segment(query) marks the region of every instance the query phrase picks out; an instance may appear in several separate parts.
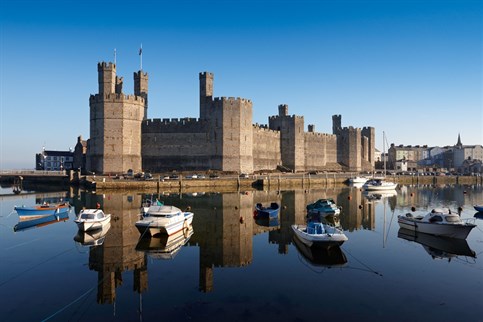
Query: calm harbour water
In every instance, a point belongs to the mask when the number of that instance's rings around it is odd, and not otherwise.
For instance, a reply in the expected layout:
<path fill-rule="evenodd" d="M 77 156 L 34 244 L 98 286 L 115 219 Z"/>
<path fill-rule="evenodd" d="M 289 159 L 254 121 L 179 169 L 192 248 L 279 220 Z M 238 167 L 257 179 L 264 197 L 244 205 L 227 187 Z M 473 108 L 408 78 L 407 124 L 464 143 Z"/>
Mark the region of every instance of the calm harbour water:
<path fill-rule="evenodd" d="M 111 192 L 104 194 L 79 193 L 70 195 L 65 192 L 5 196 L 9 189 L 2 189 L 0 199 L 0 314 L 1 321 L 147 321 L 158 320 L 191 321 L 318 321 L 334 319 L 341 321 L 483 321 L 483 219 L 476 218 L 472 204 L 483 204 L 483 188 L 479 186 L 452 186 L 400 187 L 396 194 L 381 196 L 367 195 L 358 188 L 341 186 L 315 190 L 166 194 L 159 198 L 166 203 L 183 209 L 189 206 L 195 214 L 191 233 L 170 238 L 140 238 L 134 223 L 138 218 L 143 195 L 132 192 Z M 306 219 L 305 205 L 321 198 L 333 198 L 343 209 L 338 221 L 349 238 L 340 248 L 314 251 L 302 247 L 294 242 L 290 225 L 304 223 Z M 414 205 L 421 213 L 443 206 L 456 210 L 459 206 L 463 207 L 462 218 L 474 218 L 477 225 L 465 241 L 454 242 L 435 237 L 417 238 L 400 234 L 396 216 L 409 212 Z M 54 201 L 59 198 L 67 198 L 74 206 L 68 216 L 28 228 L 13 211 L 14 205 L 31 205 L 46 200 Z M 113 216 L 109 230 L 92 235 L 79 234 L 73 220 L 82 207 L 93 208 L 98 203 Z M 254 205 L 259 202 L 266 204 L 277 201 L 282 207 L 278 222 L 270 224 L 253 220 Z"/>

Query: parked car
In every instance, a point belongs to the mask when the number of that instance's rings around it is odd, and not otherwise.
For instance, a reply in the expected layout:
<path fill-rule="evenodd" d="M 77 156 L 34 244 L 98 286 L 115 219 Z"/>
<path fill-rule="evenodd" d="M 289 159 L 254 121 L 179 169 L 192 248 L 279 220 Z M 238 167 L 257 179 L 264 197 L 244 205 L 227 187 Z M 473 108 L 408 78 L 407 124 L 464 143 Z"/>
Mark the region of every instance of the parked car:
<path fill-rule="evenodd" d="M 238 176 L 241 178 L 249 178 L 249 175 L 245 173 L 242 173 Z"/>
<path fill-rule="evenodd" d="M 210 176 L 209 177 L 213 179 L 214 178 L 219 178 L 219 175 L 217 174 L 210 174 Z"/>
<path fill-rule="evenodd" d="M 169 176 L 170 179 L 179 179 L 179 176 L 175 174 L 171 174 L 173 175 Z"/>

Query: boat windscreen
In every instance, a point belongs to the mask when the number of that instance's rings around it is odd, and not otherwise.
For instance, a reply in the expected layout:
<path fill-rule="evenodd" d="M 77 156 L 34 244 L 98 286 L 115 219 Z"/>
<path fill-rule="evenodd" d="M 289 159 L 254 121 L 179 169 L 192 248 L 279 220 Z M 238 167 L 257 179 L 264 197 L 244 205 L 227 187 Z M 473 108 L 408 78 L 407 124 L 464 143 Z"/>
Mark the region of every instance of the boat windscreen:
<path fill-rule="evenodd" d="M 456 215 L 454 216 L 446 216 L 446 221 L 450 223 L 456 223 L 461 221 L 458 215 L 457 217 Z"/>

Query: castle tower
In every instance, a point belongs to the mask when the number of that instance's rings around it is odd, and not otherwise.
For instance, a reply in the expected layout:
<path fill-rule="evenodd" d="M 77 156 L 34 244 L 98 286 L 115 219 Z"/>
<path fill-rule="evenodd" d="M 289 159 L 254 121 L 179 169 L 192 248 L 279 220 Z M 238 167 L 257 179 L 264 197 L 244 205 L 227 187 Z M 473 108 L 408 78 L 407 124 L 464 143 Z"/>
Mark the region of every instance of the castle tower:
<path fill-rule="evenodd" d="M 372 168 L 366 170 L 371 171 L 374 169 L 375 163 L 375 128 L 373 127 L 364 127 L 361 132 L 362 136 L 367 138 L 367 145 L 366 149 L 368 154 L 367 157 L 366 162 L 367 160 L 370 164 Z"/>
<path fill-rule="evenodd" d="M 99 94 L 106 94 L 115 93 L 116 77 L 116 65 L 112 63 L 107 63 L 103 62 L 98 64 L 98 78 L 99 90 Z"/>
<path fill-rule="evenodd" d="M 253 173 L 253 149 L 252 102 L 248 99 L 228 97 L 216 97 L 209 108 L 210 114 L 206 116 L 210 125 L 210 133 L 212 152 L 212 168 L 227 171 L 235 171 L 241 173 Z"/>
<path fill-rule="evenodd" d="M 147 119 L 148 97 L 148 74 L 143 72 L 142 70 L 137 71 L 139 72 L 134 72 L 134 95 L 138 96 L 143 97 L 145 102 L 143 120 Z"/>
<path fill-rule="evenodd" d="M 200 119 L 204 120 L 208 118 L 210 113 L 209 112 L 212 103 L 213 97 L 213 81 L 214 77 L 213 73 L 205 72 L 201 72 L 203 73 L 199 73 L 200 99 Z"/>
<path fill-rule="evenodd" d="M 140 96 L 136 95 L 122 95 L 122 78 L 117 78 L 115 72 L 115 64 L 102 62 L 98 64 L 99 84 L 99 94 L 91 95 L 89 100 L 90 110 L 90 138 L 87 145 L 86 167 L 88 171 L 101 174 L 110 173 L 125 173 L 129 168 L 136 172 L 141 171 L 141 123 L 145 116 L 146 112 L 145 96 L 147 95 L 147 73 L 140 76 L 142 86 L 137 86 L 144 89 Z"/>
<path fill-rule="evenodd" d="M 280 131 L 280 142 L 282 165 L 296 172 L 305 170 L 305 147 L 304 118 L 300 116 L 288 115 L 288 105 L 284 104 L 278 105 L 279 116 L 269 117 L 269 128 L 272 130 Z"/>
<path fill-rule="evenodd" d="M 341 121 L 341 115 L 333 115 L 332 118 L 333 124 L 332 129 L 333 127 L 333 134 L 338 134 L 342 128 Z"/>

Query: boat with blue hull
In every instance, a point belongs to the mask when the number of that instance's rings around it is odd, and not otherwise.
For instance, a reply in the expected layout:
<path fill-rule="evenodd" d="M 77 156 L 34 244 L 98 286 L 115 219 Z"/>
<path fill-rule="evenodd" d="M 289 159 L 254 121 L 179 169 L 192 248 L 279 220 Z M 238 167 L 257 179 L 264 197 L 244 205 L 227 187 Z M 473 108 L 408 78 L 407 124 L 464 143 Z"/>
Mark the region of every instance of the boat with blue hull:
<path fill-rule="evenodd" d="M 483 205 L 474 205 L 474 209 L 479 212 L 483 212 Z"/>
<path fill-rule="evenodd" d="M 26 206 L 15 206 L 14 209 L 20 217 L 28 216 L 35 217 L 40 217 L 44 216 L 57 215 L 61 214 L 66 213 L 70 210 L 71 206 L 67 201 L 62 203 L 50 204 L 49 203 L 39 204 L 30 207 Z"/>
<path fill-rule="evenodd" d="M 255 209 L 255 217 L 258 218 L 277 218 L 278 216 L 280 207 L 279 207 L 278 203 L 271 203 L 269 207 L 264 207 L 261 203 L 257 203 Z"/>
<path fill-rule="evenodd" d="M 319 214 L 332 215 L 336 215 L 340 214 L 340 207 L 337 206 L 333 199 L 329 198 L 330 199 L 320 199 L 311 204 L 308 204 L 306 207 L 308 214 Z"/>

